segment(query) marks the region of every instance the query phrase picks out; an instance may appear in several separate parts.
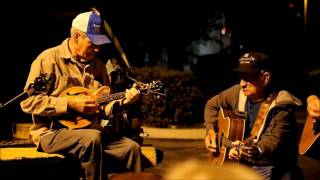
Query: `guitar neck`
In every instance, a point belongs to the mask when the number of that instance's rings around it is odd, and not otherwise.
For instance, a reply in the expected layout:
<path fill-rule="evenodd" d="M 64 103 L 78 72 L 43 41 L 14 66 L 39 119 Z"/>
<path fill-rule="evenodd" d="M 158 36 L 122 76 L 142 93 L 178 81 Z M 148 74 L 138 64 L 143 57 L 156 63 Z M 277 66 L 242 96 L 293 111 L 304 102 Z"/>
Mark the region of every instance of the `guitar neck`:
<path fill-rule="evenodd" d="M 145 87 L 141 87 L 139 88 L 140 94 L 145 95 L 151 94 L 155 94 L 158 96 L 163 95 L 165 94 L 161 93 L 159 89 L 161 89 L 161 83 L 160 85 L 158 81 L 157 82 L 153 82 L 152 84 L 145 85 Z M 125 97 L 126 92 L 118 92 L 120 93 L 108 94 L 103 94 L 100 96 L 96 98 L 97 103 L 101 104 L 106 103 L 108 103 L 112 101 L 121 99 Z"/>
<path fill-rule="evenodd" d="M 100 104 L 107 103 L 108 103 L 114 100 L 118 100 L 124 98 L 125 96 L 125 92 L 118 92 L 120 93 L 108 94 L 110 95 L 105 95 L 98 97 L 96 101 L 98 101 L 96 102 Z"/>
<path fill-rule="evenodd" d="M 219 142 L 222 142 L 225 147 L 229 149 L 233 148 L 235 146 L 232 145 L 232 141 L 229 139 L 225 137 L 218 134 L 216 134 L 220 140 Z"/>

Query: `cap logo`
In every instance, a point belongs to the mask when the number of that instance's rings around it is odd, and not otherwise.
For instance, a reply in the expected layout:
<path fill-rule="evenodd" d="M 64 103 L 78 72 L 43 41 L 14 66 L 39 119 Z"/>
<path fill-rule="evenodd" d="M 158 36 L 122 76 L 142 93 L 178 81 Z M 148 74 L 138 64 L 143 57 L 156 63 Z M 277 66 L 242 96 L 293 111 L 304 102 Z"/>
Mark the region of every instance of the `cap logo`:
<path fill-rule="evenodd" d="M 244 56 L 239 59 L 240 64 L 248 64 L 252 63 L 255 59 L 254 57 L 250 56 L 250 54 L 248 53 L 246 53 L 243 55 Z"/>
<path fill-rule="evenodd" d="M 98 24 L 93 24 L 94 32 L 95 33 L 99 33 L 100 31 L 100 25 Z"/>

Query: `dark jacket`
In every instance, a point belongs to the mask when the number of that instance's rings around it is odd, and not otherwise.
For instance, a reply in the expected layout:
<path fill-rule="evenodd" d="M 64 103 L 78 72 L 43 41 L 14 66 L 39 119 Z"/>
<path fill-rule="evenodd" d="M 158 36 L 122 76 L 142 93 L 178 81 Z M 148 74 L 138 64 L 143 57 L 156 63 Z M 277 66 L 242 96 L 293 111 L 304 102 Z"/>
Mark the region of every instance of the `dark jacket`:
<path fill-rule="evenodd" d="M 254 163 L 257 165 L 272 165 L 276 166 L 291 165 L 295 165 L 297 160 L 297 126 L 294 112 L 295 108 L 302 105 L 302 102 L 297 98 L 288 92 L 283 90 L 284 91 L 279 91 L 277 96 L 270 105 L 270 108 L 265 117 L 266 118 L 265 123 L 260 134 L 257 136 L 257 145 L 261 148 L 262 152 L 259 160 Z M 205 125 L 207 129 L 214 128 L 217 123 L 218 112 L 220 107 L 231 110 L 241 118 L 247 117 L 244 106 L 248 98 L 243 94 L 239 85 L 235 85 L 225 90 L 207 101 L 205 108 Z"/>

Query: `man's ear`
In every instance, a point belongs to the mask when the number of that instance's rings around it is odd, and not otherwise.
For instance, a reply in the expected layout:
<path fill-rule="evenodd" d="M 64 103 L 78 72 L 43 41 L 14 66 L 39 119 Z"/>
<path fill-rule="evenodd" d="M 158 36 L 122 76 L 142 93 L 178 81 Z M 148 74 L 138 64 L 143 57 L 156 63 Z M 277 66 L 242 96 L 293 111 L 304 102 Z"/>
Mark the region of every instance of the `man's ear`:
<path fill-rule="evenodd" d="M 271 73 L 269 72 L 263 72 L 263 81 L 264 85 L 267 85 L 269 82 L 271 77 Z"/>
<path fill-rule="evenodd" d="M 75 42 L 78 42 L 79 36 L 80 38 L 80 33 L 76 32 L 75 35 Z"/>
<path fill-rule="evenodd" d="M 72 32 L 72 37 L 76 43 L 77 41 L 78 43 L 78 38 L 80 37 L 80 33 L 76 31 L 73 33 Z"/>

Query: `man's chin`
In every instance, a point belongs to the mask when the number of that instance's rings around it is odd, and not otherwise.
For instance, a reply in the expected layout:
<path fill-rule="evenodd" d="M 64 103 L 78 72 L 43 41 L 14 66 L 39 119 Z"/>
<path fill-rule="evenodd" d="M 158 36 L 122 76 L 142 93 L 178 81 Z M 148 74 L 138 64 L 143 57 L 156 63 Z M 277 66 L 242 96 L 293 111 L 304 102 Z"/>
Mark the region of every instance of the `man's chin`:
<path fill-rule="evenodd" d="M 84 58 L 80 59 L 80 62 L 86 64 L 86 63 L 90 63 L 92 61 L 92 57 L 91 59 L 82 59 Z"/>
<path fill-rule="evenodd" d="M 252 93 L 249 91 L 243 90 L 243 94 L 246 96 L 250 96 Z"/>

